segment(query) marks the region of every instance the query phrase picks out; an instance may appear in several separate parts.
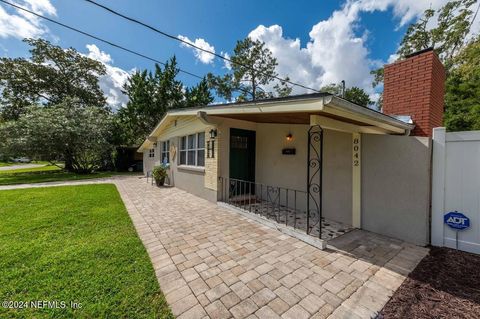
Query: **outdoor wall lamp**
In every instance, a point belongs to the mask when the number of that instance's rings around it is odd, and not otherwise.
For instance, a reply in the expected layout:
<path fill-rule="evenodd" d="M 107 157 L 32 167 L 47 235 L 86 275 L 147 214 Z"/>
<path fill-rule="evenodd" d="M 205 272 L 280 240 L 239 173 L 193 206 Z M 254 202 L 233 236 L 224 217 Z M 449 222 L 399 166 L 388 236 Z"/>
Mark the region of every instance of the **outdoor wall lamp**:
<path fill-rule="evenodd" d="M 289 141 L 293 140 L 293 135 L 290 133 L 286 136 L 286 140 Z"/>
<path fill-rule="evenodd" d="M 210 133 L 210 137 L 211 139 L 215 139 L 217 136 L 217 129 L 211 129 L 209 133 Z"/>
<path fill-rule="evenodd" d="M 217 129 L 211 129 L 209 132 L 210 136 L 210 140 L 208 141 L 207 142 L 207 158 L 215 158 L 214 149 L 215 151 L 215 139 L 217 136 Z"/>

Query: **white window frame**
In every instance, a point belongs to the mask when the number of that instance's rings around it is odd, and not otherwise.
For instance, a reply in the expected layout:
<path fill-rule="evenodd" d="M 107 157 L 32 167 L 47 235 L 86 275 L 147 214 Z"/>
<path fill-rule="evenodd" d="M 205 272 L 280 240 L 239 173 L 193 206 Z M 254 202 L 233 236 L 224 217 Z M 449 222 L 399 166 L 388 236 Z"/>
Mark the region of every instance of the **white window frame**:
<path fill-rule="evenodd" d="M 163 165 L 163 160 L 165 155 L 167 159 L 167 163 L 170 163 L 170 150 L 169 152 L 170 145 L 170 141 L 168 140 L 161 142 L 160 157 L 161 162 Z"/>
<path fill-rule="evenodd" d="M 198 158 L 199 151 L 203 151 L 203 157 L 205 158 L 205 132 L 199 132 L 180 137 L 178 162 L 179 166 L 183 166 L 204 167 L 205 165 L 205 159 L 203 161 L 203 165 L 199 165 Z M 193 163 L 189 163 L 188 156 L 189 152 L 194 152 L 194 159 Z M 198 145 L 199 140 L 199 136 L 203 134 L 203 139 L 204 143 L 202 145 Z M 192 148 L 189 148 L 189 142 L 192 138 L 194 139 Z M 182 163 L 182 155 L 184 153 L 185 163 Z M 182 145 L 182 141 L 185 137 L 185 145 Z"/>
<path fill-rule="evenodd" d="M 154 158 L 155 156 L 155 148 L 151 148 L 150 150 L 149 148 L 149 152 L 148 157 L 150 158 Z"/>

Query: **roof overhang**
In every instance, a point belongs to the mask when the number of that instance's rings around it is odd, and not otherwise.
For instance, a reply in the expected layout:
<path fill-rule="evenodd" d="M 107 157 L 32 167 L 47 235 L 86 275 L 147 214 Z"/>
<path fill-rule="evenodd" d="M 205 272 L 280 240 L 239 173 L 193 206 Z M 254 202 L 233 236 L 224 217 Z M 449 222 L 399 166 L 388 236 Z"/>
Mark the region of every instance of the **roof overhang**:
<path fill-rule="evenodd" d="M 182 109 L 171 111 L 166 114 L 140 147 L 138 151 L 150 148 L 154 141 L 169 124 L 181 117 L 198 117 L 204 120 L 206 115 L 210 118 L 229 118 L 262 123 L 316 124 L 318 124 L 327 129 L 365 133 L 382 134 L 397 134 L 408 135 L 415 126 L 398 119 L 374 110 L 354 104 L 344 99 L 331 95 L 326 95 L 310 97 L 306 94 L 305 98 L 278 100 L 278 99 L 236 104 L 213 105 L 200 108 Z M 316 123 L 312 123 L 312 115 L 315 116 Z"/>

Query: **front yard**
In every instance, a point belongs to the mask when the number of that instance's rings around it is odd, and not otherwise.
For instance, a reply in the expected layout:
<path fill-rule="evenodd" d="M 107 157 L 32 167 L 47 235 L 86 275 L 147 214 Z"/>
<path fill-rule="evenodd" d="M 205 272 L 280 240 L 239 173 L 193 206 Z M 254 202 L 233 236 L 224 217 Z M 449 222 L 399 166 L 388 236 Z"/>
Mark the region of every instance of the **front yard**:
<path fill-rule="evenodd" d="M 115 186 L 106 184 L 0 191 L 0 301 L 13 301 L 9 304 L 0 306 L 0 318 L 59 318 L 70 317 L 93 318 L 172 318 L 171 313 L 161 292 L 151 263 L 143 245 L 138 237 Z M 26 306 L 21 303 L 33 301 L 51 302 L 49 306 L 38 309 L 6 309 L 10 307 Z M 72 302 L 77 304 L 77 309 L 70 308 Z"/>
<path fill-rule="evenodd" d="M 111 177 L 114 173 L 110 172 L 101 172 L 89 174 L 80 174 L 63 171 L 56 167 L 51 167 L 47 166 L 47 167 L 5 171 L 0 171 L 0 185 L 8 185 L 32 183 L 37 183 L 58 181 L 77 180 Z"/>

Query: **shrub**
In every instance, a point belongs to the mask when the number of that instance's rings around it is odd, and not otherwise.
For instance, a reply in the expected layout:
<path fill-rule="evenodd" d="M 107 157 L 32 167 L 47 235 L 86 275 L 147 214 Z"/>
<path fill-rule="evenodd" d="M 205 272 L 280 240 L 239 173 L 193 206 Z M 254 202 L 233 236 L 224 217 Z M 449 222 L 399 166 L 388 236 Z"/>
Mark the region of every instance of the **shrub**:
<path fill-rule="evenodd" d="M 159 165 L 161 166 L 155 166 L 152 172 L 152 175 L 156 182 L 157 181 L 164 181 L 164 180 L 167 176 L 167 167 L 163 165 Z"/>

